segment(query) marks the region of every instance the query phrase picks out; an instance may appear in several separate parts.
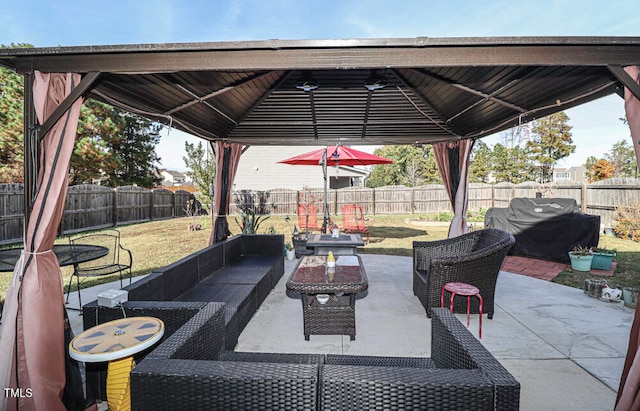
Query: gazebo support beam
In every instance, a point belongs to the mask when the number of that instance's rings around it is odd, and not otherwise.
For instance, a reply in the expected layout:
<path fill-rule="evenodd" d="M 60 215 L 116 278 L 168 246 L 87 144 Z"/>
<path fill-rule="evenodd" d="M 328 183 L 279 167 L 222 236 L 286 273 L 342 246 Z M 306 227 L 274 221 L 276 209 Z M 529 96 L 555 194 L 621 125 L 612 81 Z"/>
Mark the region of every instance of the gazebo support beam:
<path fill-rule="evenodd" d="M 607 67 L 616 78 L 627 88 L 628 88 L 635 97 L 640 100 L 640 86 L 637 81 L 627 74 L 622 66 L 618 65 L 609 65 Z"/>
<path fill-rule="evenodd" d="M 76 101 L 88 92 L 100 76 L 101 72 L 88 72 L 82 79 L 76 88 L 71 93 L 68 97 L 64 99 L 54 112 L 37 131 L 38 143 L 44 137 L 64 114 Z"/>
<path fill-rule="evenodd" d="M 23 190 L 25 216 L 24 224 L 26 227 L 32 208 L 32 204 L 35 193 L 35 184 L 37 172 L 38 145 L 35 136 L 33 128 L 37 121 L 33 96 L 33 85 L 34 73 L 24 73 L 24 94 L 23 99 L 24 103 L 23 112 L 23 134 L 24 156 L 23 169 L 24 167 L 24 192 Z"/>

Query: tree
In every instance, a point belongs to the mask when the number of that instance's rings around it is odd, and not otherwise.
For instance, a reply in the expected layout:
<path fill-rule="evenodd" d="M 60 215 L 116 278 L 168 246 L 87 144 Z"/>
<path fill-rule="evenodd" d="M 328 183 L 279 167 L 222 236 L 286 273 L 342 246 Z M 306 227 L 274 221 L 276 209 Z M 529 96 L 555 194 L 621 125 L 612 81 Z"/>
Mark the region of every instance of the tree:
<path fill-rule="evenodd" d="M 93 100 L 86 100 L 82 105 L 78 125 L 75 144 L 70 163 L 69 180 L 69 185 L 88 184 L 101 179 L 107 174 L 111 173 L 121 165 L 107 146 L 107 142 L 120 131 L 112 117 L 117 115 L 112 106 Z"/>
<path fill-rule="evenodd" d="M 8 69 L 0 68 L 0 182 L 19 182 L 23 181 L 23 153 L 22 100 L 23 91 L 22 84 L 22 78 Z"/>
<path fill-rule="evenodd" d="M 197 148 L 193 143 L 185 142 L 185 148 L 186 156 L 182 156 L 188 170 L 186 174 L 190 176 L 198 190 L 197 198 L 200 202 L 211 205 L 213 196 L 213 189 L 215 181 L 215 176 L 216 166 L 214 156 L 209 157 L 203 146 L 202 142 L 198 143 Z"/>
<path fill-rule="evenodd" d="M 125 185 L 136 185 L 151 188 L 160 183 L 161 179 L 158 171 L 157 164 L 160 159 L 154 150 L 160 139 L 159 133 L 163 126 L 144 118 L 113 108 L 115 116 L 111 118 L 116 123 L 118 132 L 105 142 L 108 149 L 115 161 L 107 165 L 116 165 L 116 167 L 106 170 L 107 177 L 105 181 L 106 185 L 113 187 Z"/>
<path fill-rule="evenodd" d="M 614 175 L 614 167 L 608 160 L 604 159 L 598 159 L 593 165 L 588 174 L 588 182 L 592 183 L 598 181 L 610 178 Z"/>
<path fill-rule="evenodd" d="M 0 67 L 0 183 L 24 182 L 23 160 L 23 77 L 11 70 Z M 34 46 L 27 44 L 12 44 L 9 46 L 1 45 L 0 48 L 30 48 Z"/>
<path fill-rule="evenodd" d="M 157 164 L 160 160 L 155 152 L 155 146 L 159 143 L 161 126 L 149 120 L 94 100 L 87 100 L 83 104 L 70 165 L 70 184 L 92 183 L 96 179 L 100 179 L 102 184 L 113 187 L 124 185 L 135 185 L 150 188 L 158 184 L 161 180 L 158 174 Z"/>
<path fill-rule="evenodd" d="M 376 165 L 373 169 L 367 180 L 367 186 L 372 188 L 389 185 L 404 185 L 412 187 L 424 184 L 439 182 L 441 181 L 439 175 L 433 151 L 430 145 L 397 145 L 393 146 L 384 146 L 375 150 L 374 154 L 394 160 L 394 164 Z"/>
<path fill-rule="evenodd" d="M 474 145 L 471 155 L 469 174 L 469 182 L 476 182 L 489 183 L 489 179 L 491 175 L 493 160 L 492 161 L 493 154 L 491 148 L 485 143 L 480 140 L 477 140 Z"/>
<path fill-rule="evenodd" d="M 604 155 L 604 158 L 610 162 L 614 169 L 613 174 L 614 177 L 633 177 L 637 176 L 637 164 L 634 150 L 627 140 L 621 140 L 613 145 L 609 152 Z"/>
<path fill-rule="evenodd" d="M 539 173 L 539 182 L 546 183 L 552 181 L 554 167 L 557 161 L 568 156 L 575 151 L 575 146 L 572 141 L 571 128 L 568 124 L 569 118 L 564 112 L 558 112 L 536 121 L 532 122 L 532 135 L 531 140 L 527 142 L 527 147 L 530 151 Z"/>
<path fill-rule="evenodd" d="M 595 165 L 598 160 L 595 156 L 588 156 L 585 162 L 585 176 L 588 182 L 593 182 L 597 181 L 595 175 L 594 169 Z"/>
<path fill-rule="evenodd" d="M 534 166 L 531 160 L 531 156 L 530 151 L 527 146 L 522 147 L 517 145 L 510 148 L 498 143 L 493 148 L 491 168 L 492 168 L 494 181 L 499 182 L 510 182 L 516 184 L 526 181 L 532 180 L 534 175 Z"/>
<path fill-rule="evenodd" d="M 159 140 L 159 126 L 146 119 L 132 115 L 103 103 L 93 100 L 87 100 L 82 105 L 74 149 L 70 164 L 70 184 L 90 183 L 97 179 L 103 179 L 107 185 L 134 184 L 146 187 L 151 187 L 160 181 L 155 164 L 159 159 L 155 152 L 155 146 Z M 10 70 L 0 68 L 0 182 L 23 182 L 24 159 L 23 154 L 23 78 Z M 31 47 L 33 46 L 13 43 L 11 47 Z"/>

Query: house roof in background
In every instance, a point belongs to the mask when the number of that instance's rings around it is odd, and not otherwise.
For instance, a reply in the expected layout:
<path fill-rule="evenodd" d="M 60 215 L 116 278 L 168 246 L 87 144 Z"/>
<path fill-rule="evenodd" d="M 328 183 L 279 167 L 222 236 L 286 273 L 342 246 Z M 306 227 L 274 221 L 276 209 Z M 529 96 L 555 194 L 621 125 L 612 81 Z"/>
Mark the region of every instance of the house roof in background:
<path fill-rule="evenodd" d="M 420 143 L 482 137 L 614 93 L 622 94 L 623 84 L 634 85 L 621 67 L 640 64 L 640 37 L 522 37 L 500 38 L 418 38 L 402 39 L 280 40 L 241 42 L 62 47 L 0 50 L 0 64 L 24 74 L 34 71 L 96 73 L 87 92 L 88 96 L 159 121 L 208 140 L 222 140 L 252 145 L 323 145 L 327 144 L 364 145 Z"/>

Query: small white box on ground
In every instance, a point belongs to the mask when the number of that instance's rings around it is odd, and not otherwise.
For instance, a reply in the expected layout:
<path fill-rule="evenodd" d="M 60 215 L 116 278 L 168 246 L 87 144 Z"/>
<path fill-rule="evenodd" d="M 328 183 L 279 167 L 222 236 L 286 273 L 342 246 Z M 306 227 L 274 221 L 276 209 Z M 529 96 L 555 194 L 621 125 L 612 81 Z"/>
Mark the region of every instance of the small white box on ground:
<path fill-rule="evenodd" d="M 111 289 L 103 292 L 98 295 L 98 305 L 106 307 L 114 307 L 120 304 L 128 301 L 128 292 L 124 290 Z"/>

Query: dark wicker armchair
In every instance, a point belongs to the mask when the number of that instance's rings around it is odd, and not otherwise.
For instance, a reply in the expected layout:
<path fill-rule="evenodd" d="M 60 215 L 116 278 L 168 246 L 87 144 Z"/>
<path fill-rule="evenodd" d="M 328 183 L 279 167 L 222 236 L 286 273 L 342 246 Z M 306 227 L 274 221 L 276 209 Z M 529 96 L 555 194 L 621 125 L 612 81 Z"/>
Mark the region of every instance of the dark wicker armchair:
<path fill-rule="evenodd" d="M 488 314 L 488 318 L 493 319 L 495 286 L 500 268 L 505 257 L 515 241 L 512 235 L 502 230 L 496 229 L 483 229 L 449 239 L 429 242 L 413 242 L 414 257 L 413 284 L 413 292 L 425 308 L 428 317 L 431 317 L 431 309 L 440 306 L 440 299 L 442 287 L 449 282 L 464 282 L 478 287 L 484 300 L 483 312 Z M 457 298 L 454 305 L 454 312 L 466 312 L 466 299 Z M 478 313 L 478 299 L 471 299 L 471 312 Z"/>

